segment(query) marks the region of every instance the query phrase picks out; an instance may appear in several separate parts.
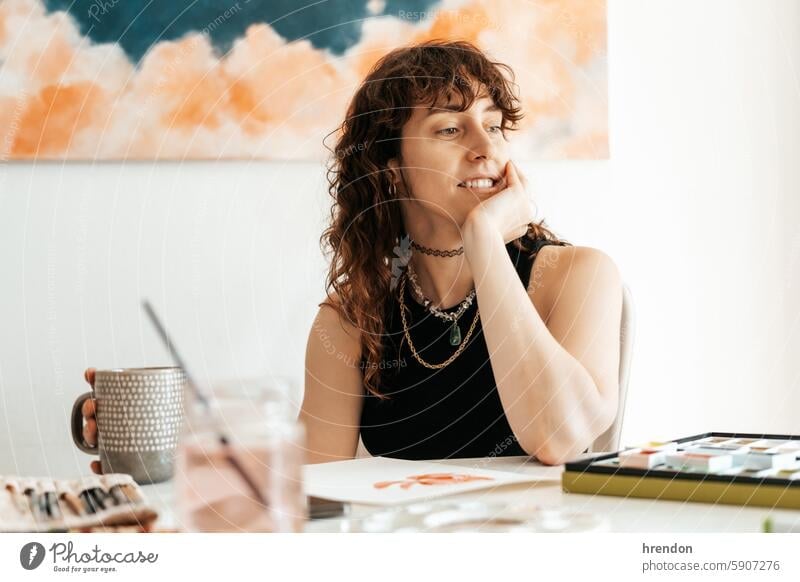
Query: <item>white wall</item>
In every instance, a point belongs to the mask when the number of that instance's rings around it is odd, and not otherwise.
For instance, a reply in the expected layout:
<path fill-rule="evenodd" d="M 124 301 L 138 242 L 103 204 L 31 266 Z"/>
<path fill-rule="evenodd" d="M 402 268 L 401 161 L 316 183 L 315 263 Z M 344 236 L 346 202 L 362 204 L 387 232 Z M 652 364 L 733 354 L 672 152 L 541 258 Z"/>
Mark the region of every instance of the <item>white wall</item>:
<path fill-rule="evenodd" d="M 623 442 L 675 437 L 707 430 L 800 432 L 798 388 L 800 337 L 800 4 L 794 0 L 657 0 L 609 0 L 610 162 L 523 163 L 547 222 L 572 243 L 599 247 L 615 258 L 635 296 L 639 320 Z M 9 164 L 0 171 L 0 471 L 67 476 L 87 471 L 88 458 L 71 447 L 66 420 L 74 397 L 83 391 L 82 372 L 86 366 L 134 366 L 164 364 L 170 361 L 141 313 L 139 298 L 148 295 L 166 318 L 182 350 L 203 376 L 261 372 L 291 373 L 298 381 L 298 404 L 306 336 L 322 293 L 324 263 L 317 244 L 328 205 L 322 166 L 311 164 L 190 162 L 181 164 Z"/>

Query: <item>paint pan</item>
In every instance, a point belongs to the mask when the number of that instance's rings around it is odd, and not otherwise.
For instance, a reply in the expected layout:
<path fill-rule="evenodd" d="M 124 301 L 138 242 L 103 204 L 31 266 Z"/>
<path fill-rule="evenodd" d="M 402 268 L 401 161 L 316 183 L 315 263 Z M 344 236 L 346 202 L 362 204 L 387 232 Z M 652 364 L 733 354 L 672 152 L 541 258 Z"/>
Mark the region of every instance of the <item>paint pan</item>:
<path fill-rule="evenodd" d="M 666 455 L 666 464 L 683 470 L 690 469 L 711 472 L 717 472 L 731 467 L 733 462 L 733 455 L 723 455 L 696 453 L 684 451 L 684 452 L 671 453 Z"/>
<path fill-rule="evenodd" d="M 755 451 L 751 451 L 746 456 L 744 463 L 744 468 L 752 470 L 779 469 L 785 469 L 793 466 L 796 463 L 795 454 L 791 453 L 765 452 Z"/>

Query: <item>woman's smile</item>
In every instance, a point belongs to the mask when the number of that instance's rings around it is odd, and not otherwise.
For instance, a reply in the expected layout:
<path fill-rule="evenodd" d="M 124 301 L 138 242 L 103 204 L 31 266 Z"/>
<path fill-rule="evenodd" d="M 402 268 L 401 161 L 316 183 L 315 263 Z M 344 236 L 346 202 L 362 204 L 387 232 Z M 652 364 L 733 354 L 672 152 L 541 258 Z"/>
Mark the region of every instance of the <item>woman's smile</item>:
<path fill-rule="evenodd" d="M 504 178 L 480 178 L 478 179 L 469 179 L 458 184 L 457 187 L 468 190 L 478 195 L 488 195 L 496 193 L 504 189 L 506 185 Z"/>

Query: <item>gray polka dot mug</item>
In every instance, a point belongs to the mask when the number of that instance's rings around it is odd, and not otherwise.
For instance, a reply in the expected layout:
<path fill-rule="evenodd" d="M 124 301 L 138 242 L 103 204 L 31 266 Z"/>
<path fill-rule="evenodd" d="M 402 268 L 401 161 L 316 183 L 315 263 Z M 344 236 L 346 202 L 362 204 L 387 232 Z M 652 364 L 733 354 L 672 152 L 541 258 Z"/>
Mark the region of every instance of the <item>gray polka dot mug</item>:
<path fill-rule="evenodd" d="M 71 430 L 74 443 L 83 452 L 99 455 L 103 473 L 129 473 L 138 484 L 163 482 L 173 476 L 175 455 L 183 417 L 183 396 L 187 378 L 179 367 L 140 368 L 96 370 L 93 390 L 78 397 L 72 408 Z M 82 409 L 84 401 L 90 398 L 96 398 L 97 446 L 91 446 L 84 440 Z"/>

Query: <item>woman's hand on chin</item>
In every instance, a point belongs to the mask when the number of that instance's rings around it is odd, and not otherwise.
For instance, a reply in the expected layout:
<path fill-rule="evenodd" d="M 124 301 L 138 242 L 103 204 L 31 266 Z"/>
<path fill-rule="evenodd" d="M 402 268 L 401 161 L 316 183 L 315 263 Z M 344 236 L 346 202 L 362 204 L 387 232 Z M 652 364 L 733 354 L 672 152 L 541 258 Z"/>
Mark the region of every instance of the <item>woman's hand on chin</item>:
<path fill-rule="evenodd" d="M 535 220 L 535 209 L 527 190 L 527 181 L 517 169 L 513 162 L 508 161 L 505 168 L 505 176 L 506 188 L 500 191 L 483 201 L 470 212 L 464 223 L 465 234 L 473 228 L 488 225 L 502 235 L 505 244 L 524 235 L 528 229 L 528 224 Z"/>

